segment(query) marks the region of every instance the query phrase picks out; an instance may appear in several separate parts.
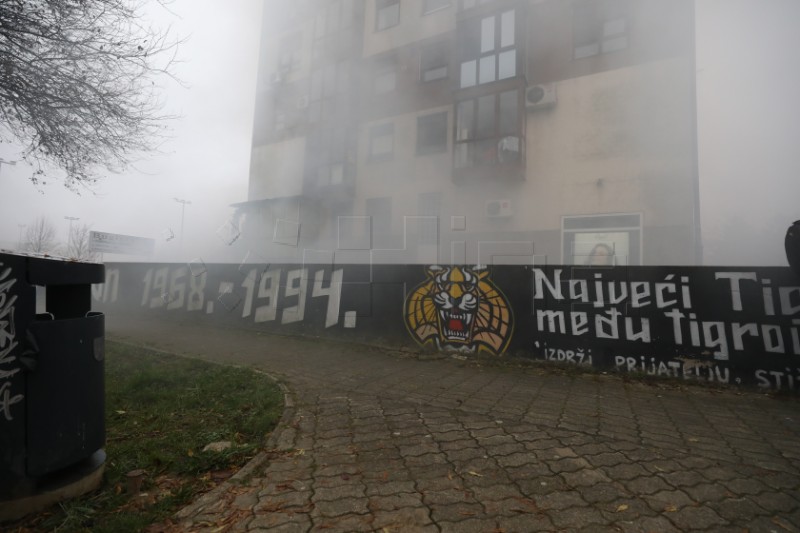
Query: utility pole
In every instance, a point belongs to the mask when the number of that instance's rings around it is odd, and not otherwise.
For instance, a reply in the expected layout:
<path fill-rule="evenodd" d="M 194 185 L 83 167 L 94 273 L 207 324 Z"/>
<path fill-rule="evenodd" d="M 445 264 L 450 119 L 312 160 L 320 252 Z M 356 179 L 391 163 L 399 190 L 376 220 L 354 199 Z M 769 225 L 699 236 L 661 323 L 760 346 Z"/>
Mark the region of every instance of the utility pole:
<path fill-rule="evenodd" d="M 187 204 L 191 204 L 191 201 L 174 197 L 173 199 L 178 203 L 182 204 L 181 227 L 180 236 L 180 241 L 181 249 L 183 248 L 184 228 L 184 224 L 185 208 Z"/>
<path fill-rule="evenodd" d="M 64 219 L 69 220 L 69 230 L 67 244 L 67 249 L 68 249 L 67 253 L 69 253 L 69 247 L 71 242 L 72 236 L 72 225 L 74 221 L 80 220 L 80 218 L 78 217 L 64 216 Z"/>
<path fill-rule="evenodd" d="M 25 224 L 17 224 L 19 229 L 18 246 L 18 251 L 22 251 L 23 245 L 23 240 L 22 242 L 23 234 L 23 230 L 28 226 Z"/>
<path fill-rule="evenodd" d="M 1 171 L 2 167 L 3 164 L 7 165 L 14 166 L 16 165 L 16 161 L 8 161 L 2 158 L 0 158 L 0 169 Z"/>

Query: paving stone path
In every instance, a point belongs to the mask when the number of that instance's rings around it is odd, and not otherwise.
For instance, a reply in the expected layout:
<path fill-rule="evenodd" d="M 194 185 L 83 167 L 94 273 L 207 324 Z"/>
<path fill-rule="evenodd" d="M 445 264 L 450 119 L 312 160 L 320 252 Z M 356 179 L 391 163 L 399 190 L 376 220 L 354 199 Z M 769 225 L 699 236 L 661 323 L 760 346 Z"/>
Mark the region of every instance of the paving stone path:
<path fill-rule="evenodd" d="M 494 532 L 573 531 L 670 532 L 675 531 L 800 532 L 800 402 L 795 398 L 774 398 L 759 394 L 628 382 L 616 376 L 565 373 L 531 366 L 477 364 L 448 358 L 427 360 L 362 346 L 221 329 L 140 321 L 109 322 L 108 337 L 192 356 L 260 368 L 288 385 L 290 403 L 280 428 L 272 435 L 270 450 L 253 460 L 241 473 L 181 511 L 176 518 L 184 531 L 265 531 Z"/>

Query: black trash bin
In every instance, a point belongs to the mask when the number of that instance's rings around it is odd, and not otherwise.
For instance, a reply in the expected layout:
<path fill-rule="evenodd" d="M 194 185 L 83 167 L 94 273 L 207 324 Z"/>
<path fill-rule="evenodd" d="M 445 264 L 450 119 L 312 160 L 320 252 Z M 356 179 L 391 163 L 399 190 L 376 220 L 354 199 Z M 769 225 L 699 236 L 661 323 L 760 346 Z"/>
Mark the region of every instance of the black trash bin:
<path fill-rule="evenodd" d="M 0 253 L 0 520 L 11 520 L 60 500 L 92 489 L 99 484 L 105 459 L 103 448 L 105 439 L 104 410 L 104 315 L 91 312 L 91 284 L 104 282 L 104 266 L 100 264 L 50 259 L 45 257 Z M 45 296 L 37 310 L 37 290 Z"/>
<path fill-rule="evenodd" d="M 798 279 L 800 279 L 800 220 L 793 223 L 787 230 L 785 238 L 785 250 L 789 264 Z"/>

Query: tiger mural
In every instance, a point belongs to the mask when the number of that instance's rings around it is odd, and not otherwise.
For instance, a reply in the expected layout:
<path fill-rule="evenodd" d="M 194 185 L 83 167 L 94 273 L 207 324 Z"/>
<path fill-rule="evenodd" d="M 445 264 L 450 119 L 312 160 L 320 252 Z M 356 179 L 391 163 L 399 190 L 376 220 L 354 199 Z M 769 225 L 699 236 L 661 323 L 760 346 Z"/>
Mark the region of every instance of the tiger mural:
<path fill-rule="evenodd" d="M 506 298 L 490 279 L 488 270 L 478 267 L 432 265 L 427 268 L 427 279 L 416 287 L 407 297 L 404 307 L 404 317 L 409 334 L 422 346 L 434 344 L 440 351 L 485 352 L 500 356 L 507 348 L 513 332 L 513 314 Z"/>

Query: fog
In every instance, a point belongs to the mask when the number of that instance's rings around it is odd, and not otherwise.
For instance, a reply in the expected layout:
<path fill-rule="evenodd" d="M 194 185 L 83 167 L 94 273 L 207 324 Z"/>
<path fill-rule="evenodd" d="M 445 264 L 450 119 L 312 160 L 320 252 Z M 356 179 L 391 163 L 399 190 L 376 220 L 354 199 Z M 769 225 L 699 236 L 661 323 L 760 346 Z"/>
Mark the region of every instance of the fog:
<path fill-rule="evenodd" d="M 796 30 L 800 15 L 800 3 L 793 0 L 699 0 L 697 4 L 697 66 L 699 159 L 702 223 L 704 246 L 704 263 L 714 265 L 786 265 L 783 242 L 787 226 L 800 217 L 800 151 L 796 148 L 800 135 L 800 69 L 796 68 L 800 46 L 800 34 Z"/>
<path fill-rule="evenodd" d="M 636 237 L 644 243 L 641 258 L 624 264 L 786 265 L 782 239 L 789 224 L 800 217 L 800 103 L 799 34 L 800 3 L 795 0 L 696 0 L 695 9 L 696 101 L 691 93 L 669 99 L 669 82 L 683 89 L 681 81 L 663 80 L 658 69 L 640 78 L 636 72 L 622 80 L 596 75 L 594 92 L 584 100 L 588 75 L 558 81 L 559 101 L 553 110 L 527 112 L 528 161 L 523 182 L 495 181 L 452 187 L 453 134 L 444 153 L 377 162 L 365 161 L 365 152 L 381 150 L 379 128 L 393 116 L 392 146 L 395 151 L 414 144 L 417 111 L 422 109 L 402 89 L 402 73 L 389 110 L 385 99 L 355 101 L 353 112 L 365 113 L 352 137 L 355 174 L 354 190 L 338 198 L 335 187 L 315 190 L 313 202 L 304 197 L 303 170 L 270 152 L 314 154 L 288 137 L 259 141 L 260 109 L 278 53 L 280 25 L 262 39 L 262 6 L 267 27 L 298 2 L 178 0 L 166 12 L 154 10 L 157 21 L 188 37 L 177 73 L 187 87 L 165 80 L 167 111 L 181 114 L 160 153 L 147 154 L 123 175 L 111 175 L 92 190 L 77 196 L 52 179 L 37 189 L 25 179 L 31 172 L 22 165 L 0 164 L 0 248 L 14 249 L 24 226 L 43 214 L 51 218 L 65 242 L 71 216 L 95 230 L 156 239 L 156 253 L 150 257 L 108 257 L 103 258 L 167 261 L 278 261 L 483 262 L 564 262 L 564 217 L 608 213 L 643 214 L 637 234 L 620 246 L 619 256 L 634 255 Z M 427 27 L 407 22 L 403 17 L 419 15 L 419 0 L 403 0 L 399 17 L 411 34 L 390 29 L 375 37 L 369 20 L 365 34 L 373 66 L 390 51 L 413 42 Z M 688 229 L 674 230 L 687 244 L 674 260 L 669 254 L 675 239 L 650 224 L 671 227 L 684 211 Z M 687 191 L 699 190 L 697 199 L 678 197 L 665 185 L 677 168 L 685 174 Z M 486 219 L 487 200 L 511 200 L 514 216 Z M 665 81 L 664 109 L 649 109 L 645 93 Z M 351 71 L 347 84 L 370 91 L 372 72 Z M 434 99 L 425 112 L 448 111 L 447 132 L 454 131 L 454 106 Z M 696 102 L 696 123 L 687 128 L 669 106 L 683 111 Z M 260 216 L 230 206 L 249 200 L 267 208 Z M 376 219 L 385 196 L 392 198 L 384 229 Z M 2 144 L 0 158 L 10 162 L 20 159 L 14 147 Z M 439 247 L 425 247 L 421 238 L 433 225 Z M 568 146 L 569 157 L 531 157 Z M 415 239 L 423 244 L 414 256 L 398 252 Z M 592 128 L 569 129 L 564 115 L 573 123 L 596 122 Z M 302 58 L 296 86 L 309 83 Z M 681 34 L 664 38 L 690 44 L 692 34 Z M 435 207 L 426 208 L 420 195 L 433 194 Z M 422 177 L 443 174 L 440 188 Z M 337 183 L 339 171 L 330 170 L 328 185 Z M 544 56 L 552 43 L 543 42 L 536 53 Z M 450 79 L 458 79 L 458 65 L 451 64 Z M 374 15 L 374 2 L 366 3 L 368 16 Z M 174 199 L 187 200 L 181 235 L 183 205 Z M 649 164 L 640 154 L 655 154 Z"/>
<path fill-rule="evenodd" d="M 122 175 L 111 174 L 91 189 L 79 189 L 80 196 L 64 188 L 54 171 L 45 186 L 35 187 L 27 180 L 32 170 L 20 162 L 13 166 L 0 164 L 0 248 L 16 249 L 21 230 L 19 224 L 31 224 L 37 216 L 47 216 L 56 227 L 58 240 L 65 243 L 70 223 L 64 216 L 80 218 L 72 224 L 88 224 L 92 230 L 151 238 L 156 239 L 156 253 L 151 260 L 183 261 L 186 257 L 194 258 L 206 253 L 220 260 L 227 246 L 214 234 L 232 215 L 230 205 L 246 197 L 262 4 L 246 0 L 179 0 L 169 5 L 169 11 L 155 5 L 149 13 L 157 27 L 172 26 L 173 36 L 187 39 L 180 51 L 175 73 L 182 84 L 164 77 L 164 113 L 181 115 L 167 124 L 169 137 L 155 153 L 143 155 Z M 19 148 L 0 143 L 0 158 L 9 161 L 19 161 Z M 185 234 L 183 244 L 180 238 L 182 205 L 174 201 L 175 197 L 190 201 L 185 210 Z M 149 258 L 107 255 L 104 260 Z"/>

